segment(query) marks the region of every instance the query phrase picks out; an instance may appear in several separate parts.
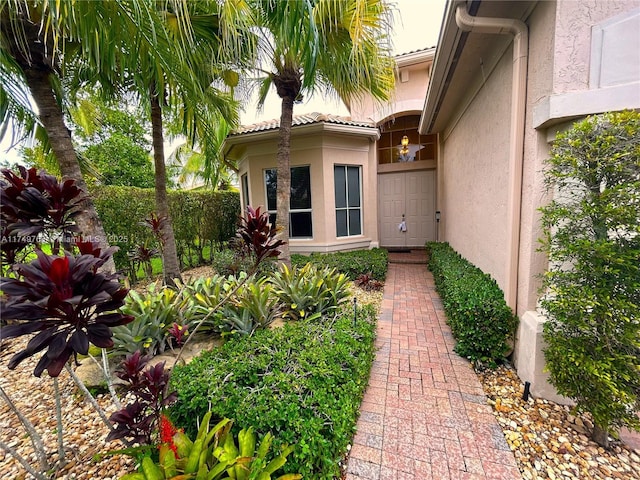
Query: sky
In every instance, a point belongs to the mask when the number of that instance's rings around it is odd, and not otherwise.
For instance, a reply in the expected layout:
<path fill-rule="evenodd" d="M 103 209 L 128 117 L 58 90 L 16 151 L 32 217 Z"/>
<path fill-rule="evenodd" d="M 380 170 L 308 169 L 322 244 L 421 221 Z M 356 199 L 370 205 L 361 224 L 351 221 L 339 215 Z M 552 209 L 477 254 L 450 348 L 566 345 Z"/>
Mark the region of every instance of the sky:
<path fill-rule="evenodd" d="M 446 0 L 391 0 L 395 5 L 393 29 L 392 33 L 393 51 L 395 55 L 434 46 L 437 42 L 445 6 Z M 241 123 L 246 125 L 265 120 L 280 118 L 280 100 L 272 89 L 261 112 L 257 112 L 255 98 L 248 101 L 241 115 Z M 348 111 L 339 99 L 323 98 L 318 94 L 303 103 L 294 106 L 294 114 L 303 114 L 315 112 L 348 115 Z M 6 138 L 0 144 L 0 160 L 6 159 L 12 163 L 18 160 L 17 149 L 8 150 L 10 139 Z"/>

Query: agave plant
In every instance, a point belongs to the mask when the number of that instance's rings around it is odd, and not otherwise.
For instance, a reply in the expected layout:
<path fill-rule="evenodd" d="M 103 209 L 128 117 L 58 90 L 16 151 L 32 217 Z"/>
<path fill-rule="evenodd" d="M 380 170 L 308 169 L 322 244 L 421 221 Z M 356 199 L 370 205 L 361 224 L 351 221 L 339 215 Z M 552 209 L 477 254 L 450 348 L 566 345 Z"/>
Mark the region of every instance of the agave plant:
<path fill-rule="evenodd" d="M 57 377 L 71 356 L 87 355 L 90 343 L 106 349 L 113 345 L 111 327 L 128 324 L 134 317 L 115 311 L 123 305 L 128 290 L 118 282 L 115 275 L 100 272 L 99 268 L 112 256 L 115 247 L 102 252 L 97 243 L 78 242 L 79 256 L 66 252 L 64 256 L 48 255 L 36 249 L 37 259 L 28 264 L 20 264 L 13 267 L 18 274 L 18 278 L 0 278 L 0 288 L 6 297 L 0 304 L 2 318 L 13 322 L 0 330 L 0 340 L 38 333 L 28 342 L 27 346 L 9 360 L 8 367 L 13 369 L 26 358 L 46 349 L 33 371 L 38 378 L 46 368 L 51 377 Z"/>

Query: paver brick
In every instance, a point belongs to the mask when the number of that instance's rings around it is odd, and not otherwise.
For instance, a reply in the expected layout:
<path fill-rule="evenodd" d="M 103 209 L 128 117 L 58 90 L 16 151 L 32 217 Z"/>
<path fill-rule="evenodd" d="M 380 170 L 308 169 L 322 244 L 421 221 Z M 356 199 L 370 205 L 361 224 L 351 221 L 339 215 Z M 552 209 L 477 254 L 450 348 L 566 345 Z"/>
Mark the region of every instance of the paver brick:
<path fill-rule="evenodd" d="M 455 341 L 447 324 L 441 301 L 435 290 L 432 275 L 426 270 L 426 260 L 420 264 L 390 264 L 379 320 L 376 344 L 378 349 L 368 386 L 362 405 L 356 433 L 347 466 L 346 480 L 511 480 L 521 479 L 513 456 L 486 400 L 480 383 L 469 362 L 452 351 Z"/>

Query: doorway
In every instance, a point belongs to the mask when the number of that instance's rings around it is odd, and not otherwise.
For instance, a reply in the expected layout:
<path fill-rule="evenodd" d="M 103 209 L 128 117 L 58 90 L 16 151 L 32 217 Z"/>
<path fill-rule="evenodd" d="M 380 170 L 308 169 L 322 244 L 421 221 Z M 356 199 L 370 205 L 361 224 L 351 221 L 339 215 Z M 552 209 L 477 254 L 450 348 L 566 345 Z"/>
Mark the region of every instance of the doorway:
<path fill-rule="evenodd" d="M 436 241 L 436 224 L 435 220 L 436 202 L 436 170 L 415 170 L 403 172 L 384 173 L 378 174 L 380 245 L 384 247 L 399 248 L 423 247 L 427 241 Z M 406 231 L 402 231 L 399 227 L 404 218 Z"/>

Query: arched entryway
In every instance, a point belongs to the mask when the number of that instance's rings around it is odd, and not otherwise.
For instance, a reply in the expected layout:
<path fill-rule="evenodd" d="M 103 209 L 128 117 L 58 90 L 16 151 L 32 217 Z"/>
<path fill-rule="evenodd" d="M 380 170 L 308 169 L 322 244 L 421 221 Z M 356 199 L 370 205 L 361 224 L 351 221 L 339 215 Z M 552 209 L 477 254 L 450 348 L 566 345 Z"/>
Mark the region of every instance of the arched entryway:
<path fill-rule="evenodd" d="M 407 115 L 392 119 L 380 125 L 380 138 L 378 142 L 378 207 L 379 217 L 378 222 L 381 246 L 393 248 L 422 247 L 428 241 L 436 241 L 436 169 L 437 140 L 435 135 L 419 135 L 418 130 L 419 115 Z"/>

